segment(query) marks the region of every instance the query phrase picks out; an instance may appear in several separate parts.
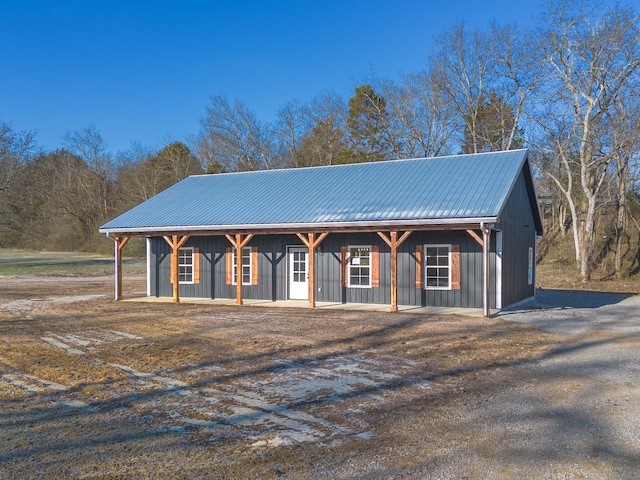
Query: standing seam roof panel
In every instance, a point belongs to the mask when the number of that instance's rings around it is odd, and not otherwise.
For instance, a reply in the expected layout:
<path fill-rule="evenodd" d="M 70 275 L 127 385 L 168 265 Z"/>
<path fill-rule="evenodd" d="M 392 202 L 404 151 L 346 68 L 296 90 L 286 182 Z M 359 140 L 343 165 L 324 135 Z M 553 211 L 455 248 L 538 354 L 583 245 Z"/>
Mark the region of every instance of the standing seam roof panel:
<path fill-rule="evenodd" d="M 369 221 L 458 219 L 464 218 L 497 217 L 516 176 L 520 173 L 527 156 L 526 150 L 381 162 L 373 163 L 193 176 L 182 181 L 107 223 L 100 229 L 152 228 L 229 225 L 274 225 Z"/>

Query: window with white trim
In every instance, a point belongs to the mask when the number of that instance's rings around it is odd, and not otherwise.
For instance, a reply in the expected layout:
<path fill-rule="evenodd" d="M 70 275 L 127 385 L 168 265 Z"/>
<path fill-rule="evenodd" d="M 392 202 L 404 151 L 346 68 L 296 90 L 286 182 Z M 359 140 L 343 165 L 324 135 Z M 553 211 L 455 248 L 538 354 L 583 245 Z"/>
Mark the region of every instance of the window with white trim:
<path fill-rule="evenodd" d="M 348 269 L 348 286 L 352 287 L 371 288 L 371 246 L 349 246 Z"/>
<path fill-rule="evenodd" d="M 180 284 L 194 284 L 194 251 L 193 247 L 184 247 L 179 249 L 178 264 L 178 278 Z"/>
<path fill-rule="evenodd" d="M 533 282 L 533 248 L 529 246 L 528 253 L 528 283 L 530 286 Z"/>
<path fill-rule="evenodd" d="M 251 285 L 252 271 L 252 262 L 251 247 L 242 247 L 242 285 Z M 236 253 L 236 247 L 233 248 L 232 265 L 233 277 L 232 284 L 237 285 Z"/>
<path fill-rule="evenodd" d="M 424 249 L 425 263 L 425 289 L 447 290 L 451 289 L 451 259 L 450 255 L 451 249 L 451 245 L 425 245 Z"/>

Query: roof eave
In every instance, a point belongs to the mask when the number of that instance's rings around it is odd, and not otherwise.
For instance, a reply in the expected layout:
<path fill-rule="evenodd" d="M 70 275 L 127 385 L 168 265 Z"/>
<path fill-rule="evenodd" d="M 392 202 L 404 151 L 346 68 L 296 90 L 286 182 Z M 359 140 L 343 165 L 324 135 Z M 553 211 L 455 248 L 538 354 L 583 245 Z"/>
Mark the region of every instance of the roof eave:
<path fill-rule="evenodd" d="M 208 225 L 182 225 L 155 227 L 132 228 L 128 227 L 114 228 L 100 228 L 98 232 L 106 234 L 133 235 L 143 235 L 150 236 L 176 233 L 205 234 L 223 234 L 233 232 L 252 232 L 277 233 L 333 231 L 378 231 L 400 229 L 456 229 L 477 228 L 482 224 L 498 223 L 498 216 L 481 217 L 401 220 L 365 222 L 361 221 L 341 222 L 295 223 L 265 224 Z"/>

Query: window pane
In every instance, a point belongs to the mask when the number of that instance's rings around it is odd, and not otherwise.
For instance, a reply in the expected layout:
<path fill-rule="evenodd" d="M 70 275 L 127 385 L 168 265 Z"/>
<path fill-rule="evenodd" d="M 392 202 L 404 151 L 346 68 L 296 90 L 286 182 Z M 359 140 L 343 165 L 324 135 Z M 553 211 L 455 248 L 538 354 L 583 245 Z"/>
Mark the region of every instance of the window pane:
<path fill-rule="evenodd" d="M 247 285 L 251 284 L 251 247 L 243 247 L 242 252 L 242 283 Z M 236 248 L 233 248 L 232 262 L 233 270 L 233 285 L 237 284 L 236 252 Z"/>
<path fill-rule="evenodd" d="M 449 288 L 450 286 L 449 278 L 450 274 L 449 250 L 449 246 L 425 246 L 425 250 L 426 254 L 425 259 L 425 283 L 428 288 Z"/>
<path fill-rule="evenodd" d="M 193 248 L 180 248 L 178 255 L 178 279 L 179 283 L 193 283 Z"/>
<path fill-rule="evenodd" d="M 362 247 L 349 247 L 349 286 L 362 286 L 366 287 L 370 286 L 370 257 L 371 247 L 367 246 Z"/>

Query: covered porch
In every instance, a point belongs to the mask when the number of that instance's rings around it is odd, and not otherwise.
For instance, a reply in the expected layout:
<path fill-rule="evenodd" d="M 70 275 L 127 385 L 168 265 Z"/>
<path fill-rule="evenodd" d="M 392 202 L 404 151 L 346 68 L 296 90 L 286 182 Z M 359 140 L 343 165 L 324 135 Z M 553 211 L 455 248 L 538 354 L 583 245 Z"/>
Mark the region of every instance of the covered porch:
<path fill-rule="evenodd" d="M 372 225 L 368 227 L 358 226 L 347 226 L 340 228 L 323 228 L 313 231 L 302 232 L 298 229 L 284 228 L 261 229 L 238 232 L 192 230 L 179 232 L 167 232 L 163 231 L 153 232 L 152 236 L 162 237 L 170 247 L 171 255 L 171 274 L 173 293 L 171 300 L 175 303 L 197 299 L 181 297 L 179 292 L 178 265 L 179 250 L 192 235 L 223 235 L 238 252 L 250 242 L 254 235 L 287 233 L 296 235 L 308 250 L 308 301 L 295 301 L 289 300 L 285 303 L 293 302 L 298 306 L 305 304 L 310 308 L 326 308 L 333 304 L 329 301 L 327 306 L 316 301 L 316 282 L 315 253 L 325 238 L 332 233 L 359 232 L 375 232 L 390 249 L 390 305 L 367 304 L 367 306 L 393 312 L 410 309 L 415 312 L 419 307 L 407 305 L 403 306 L 398 305 L 398 296 L 397 263 L 398 249 L 414 231 L 437 230 L 452 230 L 465 231 L 482 249 L 482 300 L 483 308 L 479 311 L 486 317 L 490 316 L 490 291 L 491 279 L 489 264 L 491 234 L 493 225 L 482 220 L 474 224 L 453 222 L 432 224 L 418 223 L 386 225 L 386 230 Z M 115 270 L 115 300 L 122 300 L 122 250 L 132 236 L 142 234 L 138 232 L 123 232 L 123 234 L 110 237 L 114 240 Z M 216 299 L 207 301 L 241 305 L 249 301 L 243 298 L 241 281 L 236 283 L 236 299 Z M 242 277 L 242 259 L 240 255 L 235 255 L 236 263 L 233 267 L 236 271 L 237 279 Z M 284 302 L 268 300 L 252 300 L 251 303 L 269 304 L 275 306 Z M 452 257 L 452 263 L 459 263 L 459 252 Z M 353 304 L 337 303 L 342 309 Z M 431 309 L 436 308 L 441 309 L 446 307 L 422 307 Z M 463 308 L 454 310 L 476 310 Z M 147 237 L 151 232 L 145 232 Z"/>
<path fill-rule="evenodd" d="M 484 316 L 483 310 L 479 308 L 462 308 L 427 306 L 423 307 L 412 305 L 397 305 L 397 312 L 402 313 L 437 315 L 459 315 L 475 317 L 480 317 Z M 314 308 L 324 310 L 362 311 L 381 312 L 389 312 L 389 305 L 385 304 L 353 303 L 323 302 L 316 302 Z M 308 302 L 304 300 L 263 300 L 245 299 L 243 305 L 247 306 L 275 308 L 297 308 L 304 309 L 308 308 Z M 186 297 L 182 297 L 180 302 L 186 304 L 232 306 L 236 305 L 235 300 L 222 298 L 214 299 Z M 124 302 L 143 303 L 174 303 L 170 297 L 134 297 L 125 299 Z M 489 315 L 495 314 L 498 310 L 490 310 Z"/>

